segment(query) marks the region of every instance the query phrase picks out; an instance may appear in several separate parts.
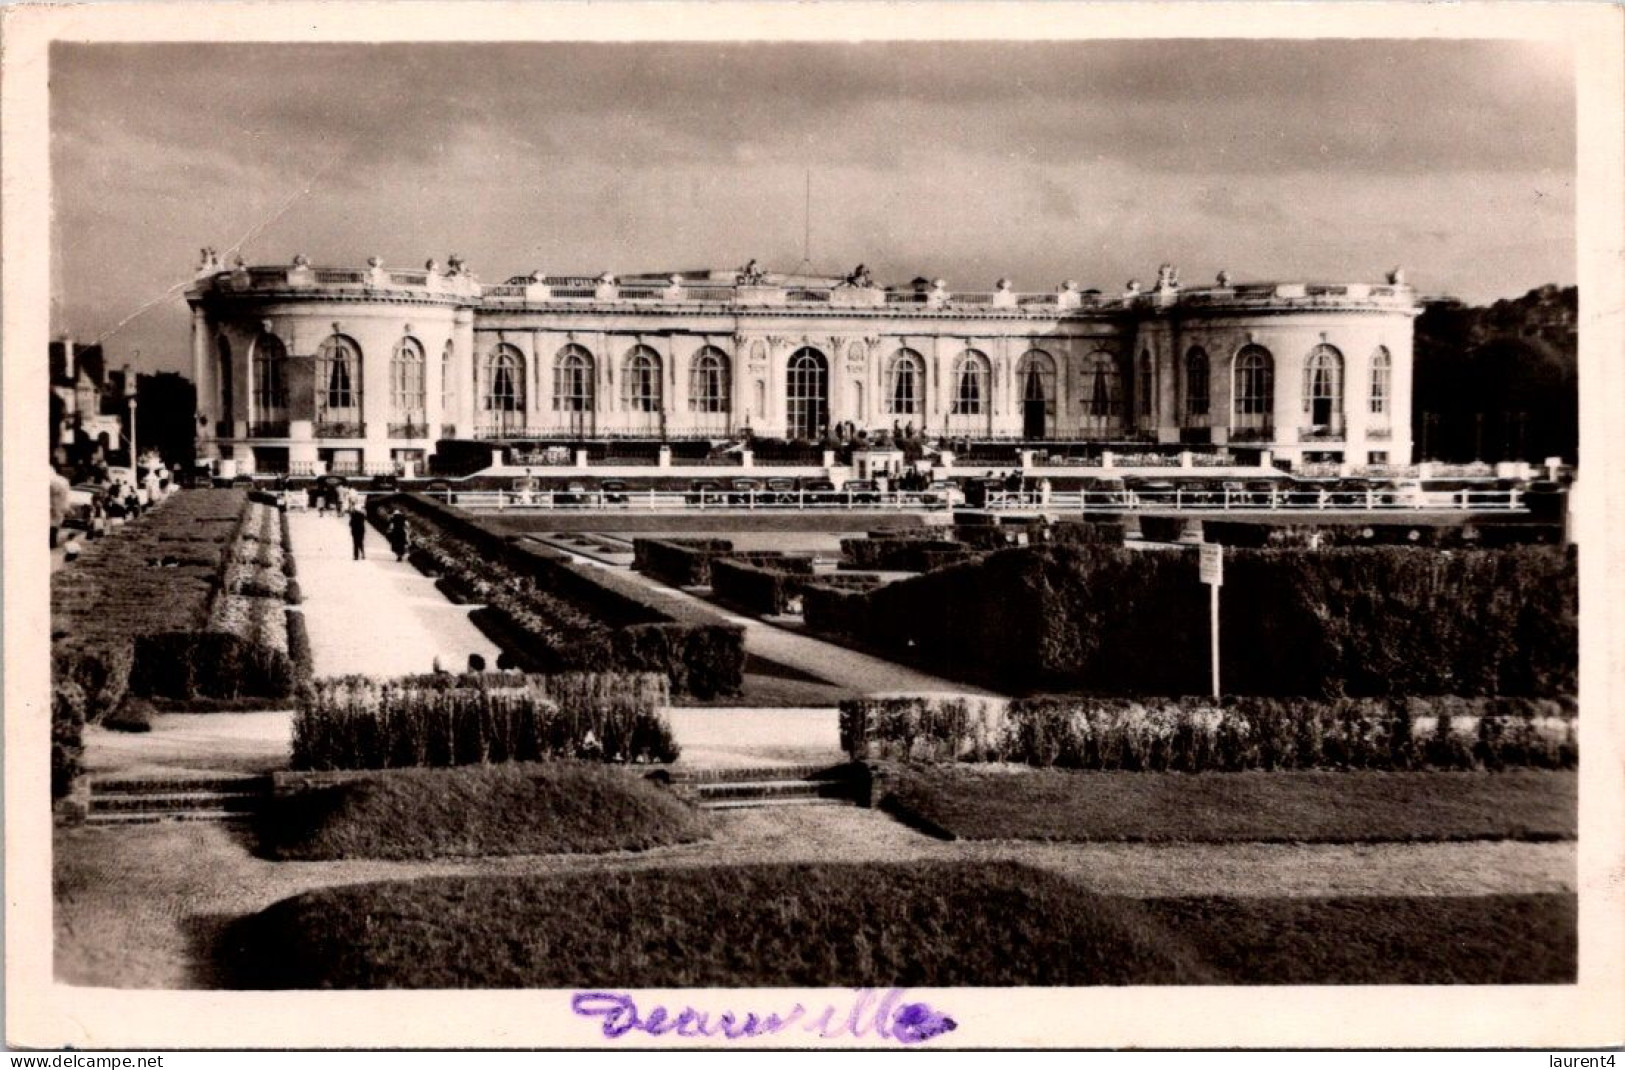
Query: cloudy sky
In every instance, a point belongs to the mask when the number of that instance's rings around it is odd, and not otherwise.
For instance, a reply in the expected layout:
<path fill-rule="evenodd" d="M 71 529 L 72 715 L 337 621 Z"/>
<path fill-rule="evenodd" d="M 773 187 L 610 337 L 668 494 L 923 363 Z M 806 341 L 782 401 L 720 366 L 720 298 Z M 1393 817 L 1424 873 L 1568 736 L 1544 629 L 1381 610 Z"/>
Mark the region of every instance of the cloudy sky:
<path fill-rule="evenodd" d="M 1374 280 L 1399 263 L 1422 290 L 1484 301 L 1575 278 L 1573 69 L 1563 47 L 1510 42 L 1165 42 L 992 44 L 56 45 L 51 74 L 55 227 L 53 330 L 89 341 L 190 275 L 200 246 L 241 247 L 249 262 L 283 263 L 302 250 L 318 264 L 359 265 L 371 254 L 398 268 L 459 252 L 485 283 L 535 269 L 557 274 L 736 266 L 753 257 L 772 269 L 796 269 L 803 257 L 804 185 L 811 171 L 811 259 L 816 270 L 838 271 L 865 261 L 881 283 L 941 275 L 957 289 L 987 289 L 1003 274 L 1021 289 L 1048 290 L 1065 278 L 1109 290 L 1173 261 L 1187 284 L 1207 282 L 1219 268 L 1246 279 Z M 113 334 L 106 343 L 117 362 L 140 348 L 142 369 L 188 367 L 187 312 L 178 294 Z"/>

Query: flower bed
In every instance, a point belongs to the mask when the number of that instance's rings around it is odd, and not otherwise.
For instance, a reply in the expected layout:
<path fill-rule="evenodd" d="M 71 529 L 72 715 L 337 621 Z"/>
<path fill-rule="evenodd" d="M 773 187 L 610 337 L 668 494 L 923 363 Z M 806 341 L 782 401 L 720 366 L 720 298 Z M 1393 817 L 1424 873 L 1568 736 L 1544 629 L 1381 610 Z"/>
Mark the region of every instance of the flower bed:
<path fill-rule="evenodd" d="M 1202 520 L 1205 541 L 1241 548 L 1326 548 L 1356 546 L 1406 546 L 1441 549 L 1471 549 L 1561 543 L 1561 525 L 1517 522 L 1453 525 L 1432 525 L 1385 522 L 1361 523 L 1266 524 L 1242 520 Z"/>
<path fill-rule="evenodd" d="M 414 543 L 424 552 L 419 558 L 440 574 L 438 583 L 484 605 L 470 617 L 525 670 L 541 672 L 586 671 L 658 672 L 669 678 L 673 692 L 705 698 L 738 692 L 743 678 L 743 630 L 715 613 L 674 596 L 666 596 L 612 570 L 583 566 L 567 555 L 521 539 L 510 540 L 483 527 L 458 510 L 415 496 L 399 496 L 373 503 L 375 514 L 398 506 L 411 512 Z"/>
<path fill-rule="evenodd" d="M 53 688 L 73 684 L 79 694 L 52 704 L 62 716 L 53 753 L 71 754 L 76 720 L 97 724 L 115 711 L 128 695 L 174 697 L 260 695 L 285 696 L 293 678 L 286 670 L 285 626 L 280 624 L 281 597 L 254 600 L 277 606 L 277 615 L 235 602 L 248 594 L 222 594 L 234 580 L 246 591 L 262 580 L 261 565 L 280 573 L 284 560 L 274 510 L 251 517 L 243 490 L 213 489 L 178 493 L 108 537 L 91 543 L 77 563 L 52 575 Z M 241 621 L 243 632 L 211 632 L 211 620 Z M 72 777 L 53 777 L 59 789 Z"/>
<path fill-rule="evenodd" d="M 474 676 L 384 679 L 348 677 L 315 681 L 302 700 L 293 725 L 293 768 L 309 770 L 356 769 L 422 766 L 446 766 L 573 757 L 618 762 L 671 762 L 679 751 L 657 702 L 664 689 L 644 677 L 578 674 L 561 678 L 482 673 Z"/>
<path fill-rule="evenodd" d="M 1038 698 L 1009 700 L 968 696 L 898 696 L 844 701 L 839 715 L 842 746 L 854 760 L 987 761 L 1098 770 L 1236 771 L 1249 769 L 1574 767 L 1578 761 L 1577 720 L 1572 702 L 1526 699 L 1413 698 L 1317 701 L 1230 697 L 1220 700 L 1184 699 L 1153 703 L 1104 698 Z"/>

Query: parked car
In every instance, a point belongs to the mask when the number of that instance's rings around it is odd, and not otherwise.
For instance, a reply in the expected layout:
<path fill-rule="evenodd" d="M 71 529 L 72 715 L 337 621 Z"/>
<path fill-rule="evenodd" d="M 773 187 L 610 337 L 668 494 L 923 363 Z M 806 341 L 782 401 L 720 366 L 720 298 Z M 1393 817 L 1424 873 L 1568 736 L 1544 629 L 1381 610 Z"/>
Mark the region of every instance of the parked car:
<path fill-rule="evenodd" d="M 802 492 L 803 500 L 808 504 L 828 504 L 838 499 L 835 483 L 827 479 L 812 479 L 802 482 Z"/>
<path fill-rule="evenodd" d="M 696 479 L 691 481 L 687 495 L 688 504 L 714 503 L 726 500 L 724 486 L 720 481 L 713 479 Z"/>
<path fill-rule="evenodd" d="M 728 501 L 735 504 L 750 504 L 756 501 L 763 485 L 761 480 L 752 478 L 736 478 L 731 481 Z"/>
<path fill-rule="evenodd" d="M 787 478 L 773 478 L 766 481 L 763 500 L 774 503 L 787 504 L 795 503 L 799 498 L 795 479 Z"/>
<path fill-rule="evenodd" d="M 555 505 L 578 506 L 589 504 L 589 491 L 585 484 L 579 481 L 569 481 L 563 490 L 555 492 L 553 500 Z"/>
<path fill-rule="evenodd" d="M 873 480 L 848 480 L 841 488 L 843 500 L 854 503 L 878 504 L 881 500 L 881 494 L 877 482 Z"/>
<path fill-rule="evenodd" d="M 951 508 L 966 504 L 966 495 L 953 480 L 939 480 L 929 483 L 922 495 L 924 505 Z"/>
<path fill-rule="evenodd" d="M 624 480 L 604 480 L 600 485 L 600 491 L 602 495 L 602 502 L 610 504 L 626 504 L 629 500 L 629 486 Z"/>

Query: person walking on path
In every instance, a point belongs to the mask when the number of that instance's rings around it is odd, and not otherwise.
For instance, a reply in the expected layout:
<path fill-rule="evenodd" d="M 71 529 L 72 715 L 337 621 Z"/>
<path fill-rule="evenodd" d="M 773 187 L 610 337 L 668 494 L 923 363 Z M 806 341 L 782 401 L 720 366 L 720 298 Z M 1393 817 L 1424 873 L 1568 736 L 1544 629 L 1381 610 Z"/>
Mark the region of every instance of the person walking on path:
<path fill-rule="evenodd" d="M 366 519 L 364 512 L 358 507 L 349 512 L 349 522 L 353 546 L 353 560 L 365 560 L 365 542 Z"/>
<path fill-rule="evenodd" d="M 396 555 L 398 561 L 404 560 L 409 548 L 409 535 L 406 518 L 400 509 L 395 509 L 388 520 L 388 536 L 391 548 Z"/>

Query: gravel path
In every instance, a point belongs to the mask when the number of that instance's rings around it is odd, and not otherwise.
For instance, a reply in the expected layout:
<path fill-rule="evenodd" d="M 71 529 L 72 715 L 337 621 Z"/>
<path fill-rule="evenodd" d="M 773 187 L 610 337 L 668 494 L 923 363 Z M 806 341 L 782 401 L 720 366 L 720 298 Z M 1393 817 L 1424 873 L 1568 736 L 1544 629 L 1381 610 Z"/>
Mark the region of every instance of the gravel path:
<path fill-rule="evenodd" d="M 229 921 L 301 892 L 328 886 L 439 875 L 530 873 L 540 875 L 662 867 L 698 867 L 787 861 L 965 859 L 994 864 L 1017 861 L 1050 869 L 1099 892 L 1149 897 L 1210 894 L 1235 896 L 1442 895 L 1573 891 L 1576 887 L 1576 844 L 1507 842 L 1373 845 L 1063 845 L 1016 843 L 946 843 L 915 833 L 880 813 L 853 807 L 770 808 L 715 816 L 718 832 L 711 842 L 640 852 L 424 862 L 271 862 L 253 855 L 246 831 L 213 824 L 165 824 L 124 829 L 66 828 L 57 830 L 56 935 L 58 977 L 65 983 L 130 988 L 210 988 L 212 944 Z"/>
<path fill-rule="evenodd" d="M 304 601 L 303 609 L 311 642 L 315 676 L 363 674 L 396 675 L 431 672 L 436 657 L 448 671 L 462 671 L 470 654 L 479 653 L 493 669 L 499 650 L 467 619 L 471 608 L 450 603 L 432 582 L 409 563 L 396 561 L 383 536 L 369 525 L 365 539 L 367 559 L 353 561 L 347 520 L 305 512 L 289 513 L 290 535 Z"/>

